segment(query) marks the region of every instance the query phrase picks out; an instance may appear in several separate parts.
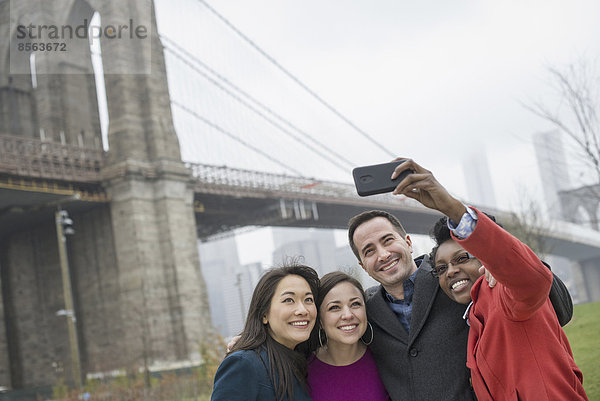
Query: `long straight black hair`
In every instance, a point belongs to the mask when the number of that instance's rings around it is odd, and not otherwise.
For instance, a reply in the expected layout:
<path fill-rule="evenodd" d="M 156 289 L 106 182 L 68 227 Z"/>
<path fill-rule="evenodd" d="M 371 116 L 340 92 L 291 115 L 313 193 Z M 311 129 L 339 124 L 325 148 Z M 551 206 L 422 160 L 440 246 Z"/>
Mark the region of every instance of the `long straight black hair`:
<path fill-rule="evenodd" d="M 306 280 L 315 299 L 318 295 L 319 283 L 318 275 L 314 269 L 308 266 L 297 264 L 291 264 L 271 269 L 261 277 L 254 290 L 244 328 L 238 340 L 229 353 L 241 350 L 255 350 L 258 354 L 264 348 L 267 353 L 270 367 L 269 375 L 274 385 L 277 399 L 282 400 L 287 396 L 288 400 L 293 401 L 294 375 L 302 386 L 307 390 L 307 356 L 306 351 L 299 351 L 305 347 L 298 346 L 295 351 L 288 348 L 274 340 L 269 334 L 267 325 L 263 324 L 262 318 L 269 313 L 271 300 L 280 281 L 288 275 L 297 275 Z"/>

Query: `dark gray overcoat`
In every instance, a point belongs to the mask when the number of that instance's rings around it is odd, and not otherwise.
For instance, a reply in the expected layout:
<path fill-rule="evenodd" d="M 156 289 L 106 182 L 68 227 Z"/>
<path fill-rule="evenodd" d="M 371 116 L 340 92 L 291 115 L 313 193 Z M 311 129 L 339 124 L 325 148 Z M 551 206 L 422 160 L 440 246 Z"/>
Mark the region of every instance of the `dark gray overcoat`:
<path fill-rule="evenodd" d="M 393 401 L 411 400 L 416 401 L 466 400 L 471 401 L 475 399 L 470 384 L 470 375 L 466 365 L 468 326 L 462 317 L 466 309 L 465 305 L 453 302 L 439 287 L 438 280 L 430 274 L 431 267 L 426 256 L 417 259 L 416 263 L 421 265 L 416 273 L 410 334 L 406 331 L 390 307 L 386 303 L 382 286 L 371 287 L 367 292 L 367 314 L 374 331 L 373 342 L 369 345 L 375 357 L 382 380 Z"/>

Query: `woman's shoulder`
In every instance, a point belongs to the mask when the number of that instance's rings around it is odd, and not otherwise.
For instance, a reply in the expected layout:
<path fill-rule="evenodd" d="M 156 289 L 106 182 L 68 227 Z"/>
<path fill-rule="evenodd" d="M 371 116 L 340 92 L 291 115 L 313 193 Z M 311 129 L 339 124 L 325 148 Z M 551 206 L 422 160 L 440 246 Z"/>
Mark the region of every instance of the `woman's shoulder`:
<path fill-rule="evenodd" d="M 254 365 L 258 364 L 263 365 L 264 363 L 264 356 L 262 351 L 256 350 L 239 350 L 230 354 L 225 358 L 223 362 L 227 361 L 231 363 L 236 361 L 245 365 Z"/>
<path fill-rule="evenodd" d="M 374 356 L 370 348 L 367 345 L 365 352 L 361 358 L 361 360 L 374 361 Z"/>
<path fill-rule="evenodd" d="M 234 352 L 233 352 L 226 357 L 228 358 L 249 359 L 256 358 L 257 356 L 257 350 L 238 350 Z"/>
<path fill-rule="evenodd" d="M 357 365 L 359 365 L 361 369 L 369 369 L 369 368 L 377 370 L 377 367 L 375 359 L 373 354 L 370 348 L 368 346 L 364 354 L 357 363 Z"/>
<path fill-rule="evenodd" d="M 259 355 L 256 350 L 241 350 L 229 354 L 221 363 L 215 375 L 215 385 L 219 380 L 224 380 L 225 382 L 250 380 L 259 382 L 268 381 L 267 372 L 266 368 Z"/>
<path fill-rule="evenodd" d="M 264 364 L 261 361 L 260 355 L 254 350 L 240 350 L 232 353 L 225 358 L 220 365 L 215 375 L 213 392 L 211 400 L 216 401 L 251 400 L 268 400 L 273 392 L 273 388 Z"/>

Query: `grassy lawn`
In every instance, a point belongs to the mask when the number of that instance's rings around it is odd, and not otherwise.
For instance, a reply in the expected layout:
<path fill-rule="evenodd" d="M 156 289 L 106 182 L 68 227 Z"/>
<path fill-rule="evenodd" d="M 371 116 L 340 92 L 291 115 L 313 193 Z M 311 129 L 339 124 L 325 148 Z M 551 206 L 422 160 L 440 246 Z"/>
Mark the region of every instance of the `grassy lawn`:
<path fill-rule="evenodd" d="M 583 373 L 584 379 L 583 383 L 589 400 L 600 400 L 600 306 L 600 302 L 577 305 L 574 308 L 574 315 L 571 321 L 564 329 L 567 335 L 577 364 Z"/>

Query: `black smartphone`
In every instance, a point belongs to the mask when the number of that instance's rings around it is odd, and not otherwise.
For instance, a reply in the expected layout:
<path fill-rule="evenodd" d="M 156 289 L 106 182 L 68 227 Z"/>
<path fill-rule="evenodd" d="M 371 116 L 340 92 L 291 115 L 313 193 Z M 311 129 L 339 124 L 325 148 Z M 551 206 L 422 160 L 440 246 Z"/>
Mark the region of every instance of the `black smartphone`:
<path fill-rule="evenodd" d="M 413 172 L 412 170 L 406 170 L 393 180 L 390 178 L 396 167 L 404 162 L 404 160 L 403 160 L 381 164 L 358 167 L 354 168 L 352 172 L 357 192 L 359 196 L 366 196 L 388 192 L 392 192 L 396 187 L 405 177 Z"/>

